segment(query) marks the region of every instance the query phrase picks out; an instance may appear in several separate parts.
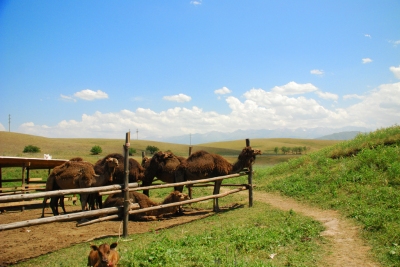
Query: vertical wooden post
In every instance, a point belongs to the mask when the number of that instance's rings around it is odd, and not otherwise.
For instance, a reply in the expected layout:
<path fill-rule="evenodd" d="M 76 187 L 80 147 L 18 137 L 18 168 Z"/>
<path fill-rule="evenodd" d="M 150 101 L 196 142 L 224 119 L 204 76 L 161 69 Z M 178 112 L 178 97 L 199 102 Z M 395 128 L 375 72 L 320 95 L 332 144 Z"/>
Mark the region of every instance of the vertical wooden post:
<path fill-rule="evenodd" d="M 0 166 L 0 193 L 2 193 L 2 189 L 1 191 L 2 185 L 2 169 Z"/>
<path fill-rule="evenodd" d="M 124 194 L 124 204 L 123 223 L 123 237 L 126 238 L 128 237 L 128 232 L 129 212 L 129 205 L 130 207 L 129 198 L 129 157 L 130 137 L 130 132 L 126 132 L 126 139 L 124 147 L 125 152 L 124 159 L 125 159 L 124 166 L 125 175 L 124 190 L 123 188 Z"/>
<path fill-rule="evenodd" d="M 194 198 L 192 196 L 192 190 L 193 192 L 192 187 L 192 185 L 186 185 L 186 186 L 188 189 L 188 194 L 190 199 Z M 189 146 L 189 150 L 188 155 L 189 157 L 192 153 L 192 146 Z M 182 190 L 183 192 L 183 189 Z"/>
<path fill-rule="evenodd" d="M 253 192 L 252 175 L 253 173 L 252 166 L 251 164 L 248 169 L 248 180 L 249 202 L 249 207 L 252 207 L 253 205 Z M 246 139 L 246 147 L 250 146 L 250 140 L 248 139 Z"/>

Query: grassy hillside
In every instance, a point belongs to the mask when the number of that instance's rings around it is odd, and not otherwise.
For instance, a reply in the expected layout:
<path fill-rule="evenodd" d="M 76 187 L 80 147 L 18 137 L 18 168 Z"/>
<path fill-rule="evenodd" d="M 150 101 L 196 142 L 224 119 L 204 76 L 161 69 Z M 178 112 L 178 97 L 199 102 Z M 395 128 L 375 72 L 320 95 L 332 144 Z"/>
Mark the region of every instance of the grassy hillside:
<path fill-rule="evenodd" d="M 108 154 L 113 153 L 123 153 L 124 138 L 118 139 L 101 139 L 79 138 L 48 138 L 17 133 L 0 131 L 0 156 L 37 157 L 43 157 L 43 154 L 50 154 L 53 158 L 62 159 L 67 159 L 79 156 L 90 162 L 94 162 Z M 257 158 L 256 164 L 264 165 L 266 164 L 271 165 L 282 162 L 294 157 L 299 157 L 299 155 L 276 155 L 273 151 L 275 147 L 293 147 L 298 146 L 307 147 L 307 153 L 318 150 L 324 147 L 337 143 L 337 141 L 302 139 L 289 139 L 254 139 L 250 140 L 252 147 L 263 150 L 263 155 Z M 211 153 L 216 153 L 225 156 L 228 160 L 233 161 L 237 158 L 242 148 L 246 145 L 245 140 L 236 140 L 234 141 L 211 143 L 193 146 L 192 151 L 205 150 Z M 134 156 L 135 160 L 140 160 L 142 151 L 144 151 L 148 145 L 155 146 L 164 151 L 170 150 L 175 154 L 179 156 L 187 156 L 189 152 L 189 146 L 185 145 L 142 140 L 137 140 L 131 139 L 131 145 L 137 152 Z M 41 149 L 40 153 L 31 154 L 22 152 L 26 145 L 34 145 Z M 99 155 L 91 155 L 90 150 L 94 145 L 99 145 L 103 152 Z"/>
<path fill-rule="evenodd" d="M 277 165 L 272 168 L 257 170 L 257 189 L 269 191 L 278 191 L 286 195 L 324 208 L 339 210 L 343 215 L 353 219 L 362 226 L 364 236 L 371 245 L 376 256 L 384 266 L 400 266 L 400 141 L 400 126 L 394 126 L 367 134 L 358 135 L 355 139 L 337 144 L 314 153 Z"/>

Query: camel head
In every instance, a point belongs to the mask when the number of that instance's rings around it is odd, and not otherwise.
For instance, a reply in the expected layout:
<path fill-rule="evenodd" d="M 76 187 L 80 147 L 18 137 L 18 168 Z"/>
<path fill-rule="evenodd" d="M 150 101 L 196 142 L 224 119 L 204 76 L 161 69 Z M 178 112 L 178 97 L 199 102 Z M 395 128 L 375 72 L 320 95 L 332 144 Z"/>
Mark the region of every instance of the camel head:
<path fill-rule="evenodd" d="M 115 171 L 115 170 L 118 166 L 119 165 L 118 160 L 119 159 L 114 158 L 110 158 L 112 157 L 106 159 L 106 165 L 108 168 L 111 175 L 110 174 L 109 182 L 113 183 L 113 175 Z"/>
<path fill-rule="evenodd" d="M 244 148 L 238 157 L 238 160 L 244 162 L 245 167 L 249 167 L 253 164 L 255 163 L 256 155 L 260 155 L 262 154 L 261 150 L 257 149 L 253 149 L 249 146 L 248 146 Z"/>

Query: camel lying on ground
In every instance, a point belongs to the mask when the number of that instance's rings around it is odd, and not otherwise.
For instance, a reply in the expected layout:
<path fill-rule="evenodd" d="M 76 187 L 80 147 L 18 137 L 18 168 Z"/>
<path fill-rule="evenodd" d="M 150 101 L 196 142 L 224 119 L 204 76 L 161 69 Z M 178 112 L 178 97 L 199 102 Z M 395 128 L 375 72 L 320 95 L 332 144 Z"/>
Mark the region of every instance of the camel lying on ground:
<path fill-rule="evenodd" d="M 54 168 L 52 172 L 49 176 L 46 183 L 46 191 L 55 190 L 55 188 L 64 189 L 86 188 L 91 187 L 102 186 L 113 182 L 113 175 L 115 170 L 118 165 L 118 160 L 114 158 L 107 158 L 105 162 L 104 172 L 98 176 L 94 171 L 94 167 L 91 163 L 83 161 L 68 161 L 61 165 Z M 59 197 L 52 197 L 50 204 L 54 215 L 58 215 L 56 208 Z M 88 194 L 81 194 L 81 202 L 82 210 L 86 209 Z"/>
<path fill-rule="evenodd" d="M 95 245 L 90 245 L 91 250 L 89 253 L 87 266 L 102 267 L 116 267 L 118 263 L 120 257 L 118 252 L 116 251 L 117 243 L 113 243 L 109 245 L 105 243 L 99 246 Z"/>
<path fill-rule="evenodd" d="M 233 164 L 229 163 L 226 159 L 219 155 L 206 152 L 207 151 L 198 151 L 189 156 L 187 160 L 183 162 L 176 171 L 175 182 L 180 182 L 192 180 L 196 180 L 222 176 L 230 174 L 238 173 L 244 169 L 249 167 L 255 162 L 256 156 L 261 154 L 261 150 L 253 149 L 249 146 L 246 146 L 241 152 L 238 157 L 238 160 Z M 218 194 L 223 180 L 215 181 L 214 191 L 213 194 Z M 218 199 L 215 199 L 214 206 L 215 211 L 219 211 L 218 203 Z M 178 187 L 178 191 L 182 191 L 183 187 Z"/>
<path fill-rule="evenodd" d="M 147 195 L 134 191 L 129 191 L 129 199 L 130 203 L 138 203 L 141 209 L 150 207 L 172 203 L 179 202 L 190 199 L 188 195 L 177 191 L 172 192 L 166 197 L 162 203 L 157 203 L 149 199 Z M 172 207 L 167 207 L 142 213 L 130 215 L 130 219 L 134 220 L 151 221 L 156 220 L 160 218 L 164 215 L 170 213 L 176 213 L 180 206 L 174 206 Z M 124 198 L 124 193 L 122 192 L 120 193 L 116 193 L 108 196 L 103 205 L 105 207 L 114 207 L 123 206 Z"/>

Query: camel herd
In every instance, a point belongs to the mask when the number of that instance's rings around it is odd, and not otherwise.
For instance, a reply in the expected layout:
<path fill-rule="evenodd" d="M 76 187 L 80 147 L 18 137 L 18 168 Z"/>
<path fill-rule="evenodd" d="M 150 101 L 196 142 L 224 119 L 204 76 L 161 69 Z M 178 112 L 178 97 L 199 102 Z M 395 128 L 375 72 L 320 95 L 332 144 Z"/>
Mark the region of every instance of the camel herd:
<path fill-rule="evenodd" d="M 247 146 L 241 151 L 236 162 L 233 165 L 220 155 L 209 153 L 205 151 L 198 151 L 192 154 L 187 158 L 177 156 L 170 152 L 157 152 L 150 158 L 144 157 L 140 165 L 135 159 L 129 158 L 129 183 L 141 182 L 141 186 L 150 186 L 155 178 L 167 183 L 172 183 L 216 177 L 240 172 L 244 169 L 249 167 L 255 162 L 256 156 L 261 154 L 261 151 Z M 123 184 L 125 178 L 124 163 L 124 157 L 120 154 L 114 153 L 108 155 L 94 164 L 87 162 L 80 158 L 74 158 L 61 165 L 54 168 L 47 180 L 46 187 L 46 191 L 65 189 L 87 188 L 97 186 L 103 186 L 111 184 Z M 110 207 L 121 206 L 123 202 L 123 193 L 110 194 L 103 204 L 101 198 L 98 194 L 81 194 L 81 210 L 94 209 L 97 201 L 97 207 Z M 160 204 L 154 202 L 149 199 L 149 190 L 143 190 L 143 194 L 136 192 L 130 192 L 129 197 L 131 203 L 138 203 L 141 208 L 155 206 Z M 182 201 L 188 199 L 188 195 L 182 193 L 183 186 L 179 186 L 165 198 L 163 204 Z M 160 217 L 164 213 L 176 212 L 176 209 L 163 209 L 143 214 L 132 219 L 147 220 L 154 220 Z M 58 203 L 65 210 L 63 201 L 64 197 L 51 197 L 50 206 L 54 215 L 58 215 Z M 218 193 L 222 180 L 215 181 L 214 194 Z M 47 199 L 44 199 L 42 217 L 44 216 L 44 210 Z"/>

